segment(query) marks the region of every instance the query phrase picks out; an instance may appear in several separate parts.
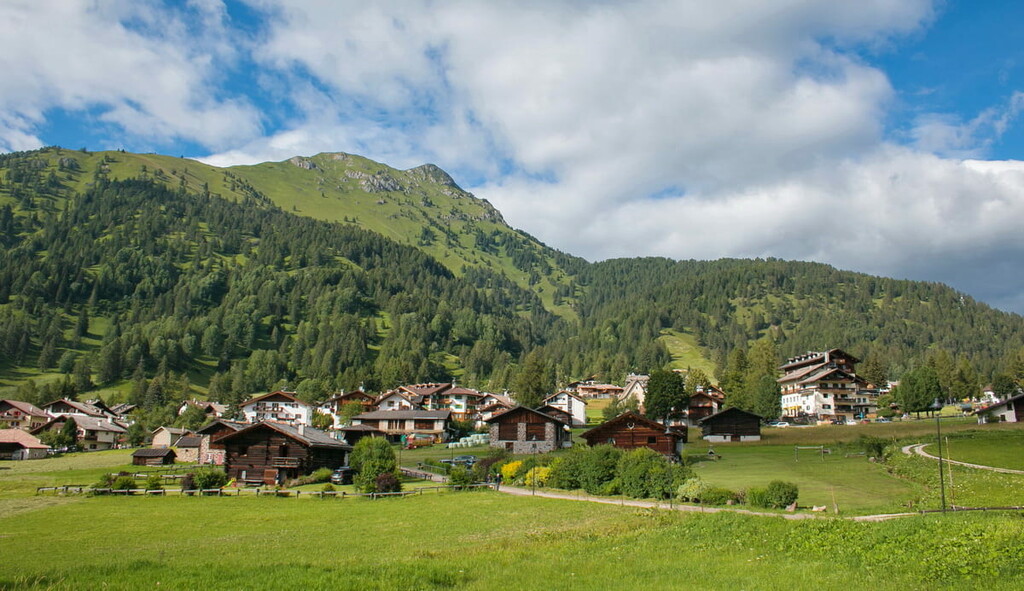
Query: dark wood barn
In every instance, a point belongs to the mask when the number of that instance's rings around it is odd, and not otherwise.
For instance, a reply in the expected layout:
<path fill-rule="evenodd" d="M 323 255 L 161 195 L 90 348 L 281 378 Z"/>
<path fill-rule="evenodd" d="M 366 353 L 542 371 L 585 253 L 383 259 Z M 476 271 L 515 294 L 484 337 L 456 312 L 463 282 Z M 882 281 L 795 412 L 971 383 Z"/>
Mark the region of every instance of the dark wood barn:
<path fill-rule="evenodd" d="M 205 464 L 224 465 L 225 451 L 224 446 L 219 440 L 226 435 L 240 430 L 249 426 L 249 424 L 240 422 L 221 419 L 217 419 L 195 431 L 202 439 L 199 450 L 198 463 Z"/>
<path fill-rule="evenodd" d="M 724 442 L 729 441 L 757 441 L 761 439 L 760 428 L 763 418 L 752 413 L 735 408 L 728 408 L 699 421 L 703 439 L 710 441 Z"/>
<path fill-rule="evenodd" d="M 229 477 L 248 484 L 279 484 L 324 467 L 333 469 L 347 464 L 348 455 L 352 447 L 318 430 L 309 427 L 288 425 L 282 423 L 265 422 L 252 425 L 236 432 L 227 434 L 217 440 L 225 448 L 225 469 Z"/>
<path fill-rule="evenodd" d="M 485 422 L 490 426 L 490 446 L 503 448 L 515 454 L 545 453 L 571 445 L 571 432 L 566 422 L 532 409 L 518 406 L 503 413 L 493 416 Z"/>
<path fill-rule="evenodd" d="M 610 444 L 615 447 L 627 450 L 646 447 L 666 456 L 678 456 L 682 450 L 682 444 L 687 442 L 686 426 L 666 428 L 664 424 L 648 419 L 630 410 L 612 419 L 585 432 L 581 436 L 590 445 Z"/>
<path fill-rule="evenodd" d="M 176 452 L 169 448 L 145 448 L 134 451 L 132 455 L 132 465 L 150 466 L 174 464 L 176 459 Z"/>

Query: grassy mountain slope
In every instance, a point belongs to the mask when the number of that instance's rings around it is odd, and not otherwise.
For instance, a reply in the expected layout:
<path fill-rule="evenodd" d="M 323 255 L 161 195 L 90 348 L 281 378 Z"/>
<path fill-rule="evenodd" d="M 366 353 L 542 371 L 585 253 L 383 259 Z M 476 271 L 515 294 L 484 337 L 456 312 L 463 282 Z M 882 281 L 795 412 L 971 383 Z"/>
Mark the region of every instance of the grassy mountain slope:
<path fill-rule="evenodd" d="M 841 271 L 822 264 L 768 260 L 673 261 L 657 258 L 611 260 L 592 264 L 553 250 L 505 224 L 494 207 L 459 188 L 446 173 L 430 164 L 402 171 L 350 154 L 325 154 L 251 166 L 220 168 L 169 156 L 115 152 L 92 153 L 50 148 L 0 156 L 0 255 L 11 269 L 0 273 L 0 332 L 28 340 L 12 345 L 22 353 L 16 363 L 0 358 L 0 373 L 15 382 L 31 375 L 60 375 L 32 365 L 58 324 L 66 335 L 83 310 L 91 313 L 90 330 L 74 343 L 77 353 L 97 353 L 115 317 L 162 326 L 131 338 L 158 347 L 154 333 L 184 340 L 175 324 L 196 341 L 209 326 L 235 338 L 228 349 L 182 357 L 178 368 L 203 385 L 258 350 L 278 350 L 288 380 L 325 379 L 330 375 L 316 357 L 293 353 L 292 348 L 351 353 L 345 338 L 363 348 L 340 384 L 358 383 L 385 368 L 388 376 L 447 376 L 510 388 L 523 355 L 538 347 L 552 367 L 550 381 L 596 376 L 615 381 L 627 372 L 665 365 L 711 369 L 733 349 L 770 335 L 784 356 L 838 345 L 863 358 L 880 359 L 896 375 L 938 348 L 971 362 L 983 381 L 999 370 L 1007 353 L 1024 347 L 1024 318 L 992 309 L 940 284 L 894 280 Z M 197 300 L 194 294 L 226 279 L 228 291 Z M 412 369 L 389 363 L 414 349 L 420 362 Z M 415 268 L 430 267 L 426 285 L 410 281 Z M 165 223 L 169 211 L 188 212 L 187 223 Z M 330 339 L 318 333 L 342 315 L 355 324 L 328 327 Z M 75 219 L 95 243 L 81 242 Z M 165 203 L 146 204 L 139 190 Z M 116 185 L 119 178 L 143 185 Z M 96 256 L 77 258 L 76 249 Z M 238 321 L 255 328 L 240 332 Z"/>
<path fill-rule="evenodd" d="M 286 211 L 324 221 L 350 223 L 405 244 L 419 248 L 460 276 L 468 268 L 481 268 L 505 276 L 518 285 L 536 292 L 548 309 L 566 318 L 574 317 L 570 303 L 576 291 L 572 279 L 583 261 L 552 250 L 525 233 L 510 228 L 492 205 L 461 189 L 448 174 L 430 163 L 404 172 L 359 156 L 341 153 L 321 154 L 310 158 L 295 157 L 285 161 L 224 168 L 214 167 L 197 161 L 160 155 L 119 152 L 86 152 L 51 148 L 33 153 L 31 165 L 46 173 L 54 172 L 70 191 L 82 192 L 89 187 L 97 170 L 111 180 L 147 178 L 168 186 L 239 201 L 254 195 L 261 195 Z"/>

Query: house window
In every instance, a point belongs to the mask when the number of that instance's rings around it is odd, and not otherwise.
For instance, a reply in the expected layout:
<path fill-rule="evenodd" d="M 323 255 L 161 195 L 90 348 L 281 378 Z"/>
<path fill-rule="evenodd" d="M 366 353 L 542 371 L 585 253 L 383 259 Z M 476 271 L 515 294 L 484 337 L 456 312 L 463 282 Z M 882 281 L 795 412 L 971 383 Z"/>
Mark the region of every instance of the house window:
<path fill-rule="evenodd" d="M 414 421 L 414 428 L 417 430 L 432 430 L 434 425 L 434 420 L 426 420 L 418 419 Z"/>
<path fill-rule="evenodd" d="M 405 421 L 399 420 L 388 420 L 388 430 L 401 430 L 403 427 L 403 422 Z"/>
<path fill-rule="evenodd" d="M 657 439 L 655 436 L 648 436 L 647 439 L 647 443 L 648 445 L 655 444 Z"/>

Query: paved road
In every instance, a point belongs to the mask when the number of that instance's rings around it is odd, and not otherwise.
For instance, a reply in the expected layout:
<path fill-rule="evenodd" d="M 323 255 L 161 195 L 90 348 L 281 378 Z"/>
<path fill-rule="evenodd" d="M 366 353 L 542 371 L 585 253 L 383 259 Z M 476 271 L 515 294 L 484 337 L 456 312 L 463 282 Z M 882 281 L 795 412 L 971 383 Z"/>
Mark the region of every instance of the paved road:
<path fill-rule="evenodd" d="M 952 460 L 947 458 L 943 458 L 944 462 L 972 468 L 992 471 L 1001 473 L 1014 474 L 1024 474 L 1024 470 L 1018 470 L 1001 468 L 982 465 Z M 915 444 L 907 445 L 901 448 L 903 453 L 907 455 L 911 455 L 915 453 L 923 457 L 931 459 L 938 460 L 939 458 L 925 452 L 923 448 L 928 444 Z"/>
<path fill-rule="evenodd" d="M 713 513 L 724 512 L 738 513 L 757 516 L 776 517 L 792 520 L 800 520 L 833 517 L 833 515 L 821 513 L 778 513 L 762 512 L 740 509 L 717 507 L 708 507 L 652 501 L 636 500 L 614 499 L 590 496 L 584 493 L 557 492 L 502 485 L 498 491 L 508 494 L 523 496 L 535 496 L 558 499 L 590 502 L 615 505 L 645 508 L 654 508 L 687 512 Z M 854 521 L 880 521 L 903 517 L 920 515 L 916 513 L 907 513 L 887 514 L 845 517 Z"/>

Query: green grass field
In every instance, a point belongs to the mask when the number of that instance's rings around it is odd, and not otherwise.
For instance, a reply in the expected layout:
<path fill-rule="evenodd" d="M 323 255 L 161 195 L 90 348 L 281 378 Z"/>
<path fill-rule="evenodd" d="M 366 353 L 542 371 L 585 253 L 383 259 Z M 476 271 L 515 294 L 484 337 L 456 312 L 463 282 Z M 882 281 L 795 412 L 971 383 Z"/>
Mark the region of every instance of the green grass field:
<path fill-rule="evenodd" d="M 1024 430 L 1017 429 L 994 432 L 981 436 L 975 431 L 959 434 L 953 433 L 943 441 L 943 455 L 954 460 L 994 467 L 1020 470 L 1024 470 L 1024 454 L 1021 453 L 1024 448 Z M 926 452 L 936 456 L 939 448 L 935 443 L 926 446 Z M 1012 425 L 1010 422 L 1001 425 Z"/>
<path fill-rule="evenodd" d="M 798 504 L 802 507 L 826 505 L 831 512 L 835 503 L 842 514 L 882 513 L 906 510 L 905 500 L 920 495 L 919 486 L 911 482 L 892 478 L 880 464 L 869 462 L 865 456 L 846 457 L 842 452 L 823 455 L 810 451 L 801 451 L 798 456 L 790 446 L 737 447 L 725 449 L 715 445 L 715 451 L 721 455 L 721 460 L 701 462 L 694 467 L 697 475 L 711 485 L 737 490 L 766 485 L 774 479 L 796 483 L 799 488 Z"/>
<path fill-rule="evenodd" d="M 536 497 L 514 497 L 490 491 L 432 493 L 401 499 L 234 497 L 106 497 L 34 495 L 36 486 L 94 483 L 104 472 L 128 469 L 128 449 L 22 462 L 0 462 L 0 546 L 11 559 L 0 561 L 0 589 L 304 589 L 313 588 L 368 589 L 676 589 L 695 586 L 702 589 L 922 589 L 1015 588 L 1024 572 L 1024 562 L 1005 558 L 1024 554 L 1024 521 L 1015 513 L 966 513 L 933 514 L 877 523 L 858 523 L 833 517 L 792 522 L 775 517 L 670 512 Z M 938 497 L 936 462 L 897 454 L 883 465 L 841 453 L 853 447 L 838 441 L 859 427 L 791 429 L 760 445 L 714 444 L 722 460 L 699 463 L 695 469 L 710 484 L 740 489 L 779 479 L 799 484 L 801 506 L 838 504 L 842 516 L 903 510 L 908 500 L 917 508 L 935 508 Z M 1024 477 L 955 467 L 947 494 L 955 504 L 1010 504 L 1023 488 Z M 1019 447 L 1020 429 L 965 424 L 951 435 L 952 448 L 983 450 L 991 443 Z M 487 447 L 450 450 L 438 446 L 403 451 L 403 465 L 467 453 L 483 456 Z M 793 444 L 817 442 L 836 449 L 823 460 L 809 451 L 794 459 Z M 907 423 L 908 441 L 930 436 L 916 423 Z M 705 454 L 706 442 L 690 443 L 689 454 Z"/>
<path fill-rule="evenodd" d="M 796 522 L 731 514 L 683 514 L 481 492 L 440 494 L 380 501 L 261 498 L 147 498 L 101 497 L 49 504 L 0 519 L 5 544 L 18 559 L 0 562 L 0 589 L 97 589 L 500 589 L 679 589 L 696 585 L 702 589 L 825 589 L 838 587 L 884 589 L 967 588 L 980 584 L 993 589 L 1012 589 L 1023 570 L 1020 561 L 976 559 L 1024 552 L 1024 521 L 999 515 L 949 515 L 867 524 L 836 520 Z M 962 533 L 951 545 L 949 531 Z"/>

